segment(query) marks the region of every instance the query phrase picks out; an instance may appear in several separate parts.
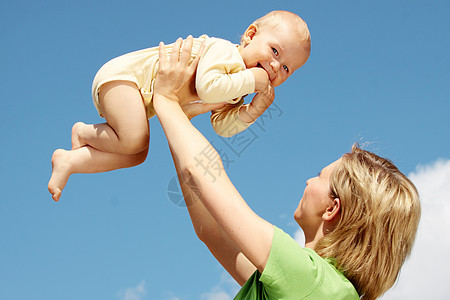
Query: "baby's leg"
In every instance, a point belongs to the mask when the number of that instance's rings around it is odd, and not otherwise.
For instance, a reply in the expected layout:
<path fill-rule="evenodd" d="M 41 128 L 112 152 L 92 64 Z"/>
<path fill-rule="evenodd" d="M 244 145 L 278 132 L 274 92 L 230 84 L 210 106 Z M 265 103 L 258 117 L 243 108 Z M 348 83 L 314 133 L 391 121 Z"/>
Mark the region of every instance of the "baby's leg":
<path fill-rule="evenodd" d="M 130 167 L 138 165 L 145 161 L 148 151 L 148 147 L 139 153 L 132 155 L 128 155 L 103 152 L 95 149 L 89 146 L 85 146 L 74 150 L 68 151 L 61 149 L 56 150 L 53 154 L 52 159 L 52 175 L 48 185 L 49 192 L 51 193 L 54 200 L 58 201 L 70 175 L 77 173 L 96 173 L 109 171 L 117 169 Z"/>
<path fill-rule="evenodd" d="M 134 83 L 126 81 L 116 81 L 105 84 L 101 89 L 99 97 L 103 114 L 108 123 L 89 125 L 80 122 L 75 124 L 72 130 L 72 152 L 59 149 L 54 152 L 52 159 L 52 175 L 48 185 L 49 190 L 54 200 L 58 200 L 65 185 L 70 175 L 76 173 L 95 173 L 135 166 L 145 161 L 148 152 L 149 140 L 149 127 L 145 107 L 138 89 Z"/>
<path fill-rule="evenodd" d="M 144 104 L 138 89 L 134 83 L 126 81 L 114 81 L 105 84 L 101 87 L 99 97 L 103 115 L 108 123 L 90 125 L 79 122 L 74 125 L 72 132 L 72 149 L 76 149 L 85 145 L 89 145 L 98 150 L 105 152 L 131 155 L 139 153 L 144 149 L 148 147 L 149 137 L 149 127 Z"/>

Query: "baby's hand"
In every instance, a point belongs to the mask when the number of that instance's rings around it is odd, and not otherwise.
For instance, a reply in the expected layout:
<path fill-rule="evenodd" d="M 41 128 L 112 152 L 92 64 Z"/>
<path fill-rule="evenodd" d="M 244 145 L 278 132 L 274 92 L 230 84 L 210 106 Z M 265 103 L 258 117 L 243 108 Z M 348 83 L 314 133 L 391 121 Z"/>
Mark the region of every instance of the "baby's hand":
<path fill-rule="evenodd" d="M 255 121 L 258 117 L 262 115 L 267 108 L 273 103 L 275 95 L 274 90 L 270 84 L 262 91 L 257 93 L 253 98 L 251 103 L 242 106 L 239 111 L 239 115 L 242 121 L 248 123 Z"/>
<path fill-rule="evenodd" d="M 255 78 L 255 92 L 261 92 L 266 90 L 267 89 L 270 82 L 269 77 L 267 73 L 264 69 L 257 67 L 252 67 L 254 68 L 250 68 Z"/>

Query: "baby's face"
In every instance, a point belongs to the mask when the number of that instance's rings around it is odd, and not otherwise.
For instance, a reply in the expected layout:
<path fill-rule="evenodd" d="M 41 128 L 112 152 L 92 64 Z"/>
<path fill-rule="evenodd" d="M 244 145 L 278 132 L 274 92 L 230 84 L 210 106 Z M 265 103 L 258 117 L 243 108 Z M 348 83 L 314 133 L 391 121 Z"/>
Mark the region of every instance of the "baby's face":
<path fill-rule="evenodd" d="M 263 68 L 268 74 L 272 86 L 275 87 L 282 83 L 299 68 L 305 63 L 309 56 L 309 52 L 304 49 L 304 46 L 297 36 L 296 32 L 290 28 L 289 23 L 284 23 L 273 28 L 266 26 L 261 28 L 252 36 L 247 36 L 247 31 L 244 37 L 245 46 L 241 50 L 241 55 L 247 68 L 256 67 Z"/>

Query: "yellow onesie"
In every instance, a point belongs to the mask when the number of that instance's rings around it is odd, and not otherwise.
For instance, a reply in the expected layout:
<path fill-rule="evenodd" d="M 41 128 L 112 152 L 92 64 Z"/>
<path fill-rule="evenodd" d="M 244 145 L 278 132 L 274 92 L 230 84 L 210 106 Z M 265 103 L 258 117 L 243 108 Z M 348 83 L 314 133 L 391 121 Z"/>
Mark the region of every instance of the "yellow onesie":
<path fill-rule="evenodd" d="M 248 128 L 252 124 L 243 122 L 240 118 L 238 112 L 244 101 L 242 97 L 255 91 L 255 80 L 251 71 L 247 69 L 236 45 L 224 40 L 203 35 L 193 40 L 192 59 L 197 55 L 201 43 L 205 42 L 205 49 L 197 67 L 196 80 L 196 90 L 201 100 L 208 103 L 226 102 L 230 104 L 219 110 L 213 111 L 211 117 L 211 123 L 216 133 L 222 136 L 229 137 Z M 155 115 L 152 103 L 153 87 L 158 69 L 159 53 L 159 47 L 152 47 L 123 55 L 111 60 L 101 67 L 94 78 L 92 90 L 94 104 L 100 115 L 102 115 L 102 110 L 99 102 L 98 95 L 101 86 L 106 83 L 117 80 L 133 81 L 138 87 L 143 98 L 149 119 Z M 166 54 L 170 54 L 174 44 L 166 45 Z"/>

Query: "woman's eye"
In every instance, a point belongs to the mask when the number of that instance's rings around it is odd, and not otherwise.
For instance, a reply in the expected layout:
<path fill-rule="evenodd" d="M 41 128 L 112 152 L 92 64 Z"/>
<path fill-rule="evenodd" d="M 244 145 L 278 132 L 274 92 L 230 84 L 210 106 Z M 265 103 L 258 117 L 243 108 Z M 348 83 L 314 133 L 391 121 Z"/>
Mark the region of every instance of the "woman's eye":
<path fill-rule="evenodd" d="M 285 65 L 283 65 L 284 70 L 287 72 L 289 72 L 289 70 L 287 66 Z"/>
<path fill-rule="evenodd" d="M 273 53 L 276 55 L 278 55 L 278 51 L 274 48 L 272 48 Z"/>

